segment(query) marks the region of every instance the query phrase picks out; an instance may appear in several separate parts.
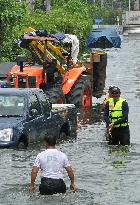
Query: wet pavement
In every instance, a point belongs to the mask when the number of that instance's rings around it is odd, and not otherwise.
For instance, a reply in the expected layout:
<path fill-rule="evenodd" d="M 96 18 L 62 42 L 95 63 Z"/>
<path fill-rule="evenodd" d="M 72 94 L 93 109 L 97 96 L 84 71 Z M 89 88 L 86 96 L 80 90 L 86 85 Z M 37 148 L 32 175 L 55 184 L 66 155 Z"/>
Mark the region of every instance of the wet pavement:
<path fill-rule="evenodd" d="M 67 154 L 74 168 L 77 180 L 78 192 L 73 194 L 69 189 L 69 180 L 65 174 L 65 179 L 68 189 L 65 195 L 45 196 L 39 196 L 38 187 L 40 180 L 39 175 L 36 182 L 36 189 L 33 195 L 28 195 L 28 184 L 30 180 L 30 175 L 31 167 L 36 156 L 42 148 L 40 145 L 32 147 L 25 151 L 20 151 L 9 149 L 1 149 L 0 152 L 0 204 L 9 205 L 17 205 L 21 204 L 30 205 L 82 205 L 131 205 L 140 204 L 140 196 L 139 192 L 140 188 L 140 136 L 139 132 L 140 128 L 140 51 L 140 36 L 135 36 L 133 37 L 124 37 L 123 40 L 121 49 L 114 49 L 107 51 L 108 55 L 108 60 L 106 86 L 106 91 L 109 85 L 116 85 L 120 87 L 122 94 L 128 101 L 130 109 L 129 119 L 130 123 L 131 141 L 131 147 L 112 147 L 107 145 L 105 125 L 102 121 L 102 115 L 99 109 L 99 104 L 102 99 L 97 100 L 93 98 L 93 107 L 90 113 L 79 114 L 78 133 L 77 139 L 73 141 L 66 141 L 56 146 Z"/>

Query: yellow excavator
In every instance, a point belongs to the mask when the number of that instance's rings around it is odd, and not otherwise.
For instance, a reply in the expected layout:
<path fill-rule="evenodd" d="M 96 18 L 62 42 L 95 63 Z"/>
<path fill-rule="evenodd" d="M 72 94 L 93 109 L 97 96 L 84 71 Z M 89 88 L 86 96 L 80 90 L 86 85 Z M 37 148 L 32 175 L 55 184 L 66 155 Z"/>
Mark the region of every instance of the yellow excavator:
<path fill-rule="evenodd" d="M 21 56 L 17 56 L 17 65 L 13 66 L 11 70 L 7 75 L 7 76 L 12 87 L 22 87 L 29 88 L 34 87 L 43 89 L 50 99 L 52 103 L 71 103 L 84 108 L 92 106 L 92 96 L 101 97 L 105 86 L 106 73 L 107 57 L 107 53 L 99 51 L 91 52 L 85 60 L 76 62 L 72 56 L 72 41 L 56 43 L 56 37 L 48 35 L 43 36 L 43 35 L 38 36 L 36 30 L 30 27 L 25 29 L 23 34 L 20 39 L 22 44 L 22 48 L 28 49 L 31 53 L 33 57 L 29 60 L 27 57 Z"/>

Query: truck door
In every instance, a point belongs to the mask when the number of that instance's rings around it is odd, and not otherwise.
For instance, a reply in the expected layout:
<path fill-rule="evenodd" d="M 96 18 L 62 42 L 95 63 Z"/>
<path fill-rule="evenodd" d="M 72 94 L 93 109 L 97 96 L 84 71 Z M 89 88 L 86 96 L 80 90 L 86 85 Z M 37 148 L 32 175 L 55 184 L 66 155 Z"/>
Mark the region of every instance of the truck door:
<path fill-rule="evenodd" d="M 39 101 L 41 101 L 43 111 L 45 119 L 45 121 L 46 125 L 45 123 L 46 134 L 51 135 L 59 136 L 57 135 L 59 135 L 58 126 L 55 120 L 52 119 L 51 112 L 52 107 L 51 104 L 47 98 L 44 92 L 40 89 L 39 96 Z"/>
<path fill-rule="evenodd" d="M 29 142 L 36 142 L 40 141 L 46 130 L 45 129 L 44 125 L 45 123 L 44 118 L 40 104 L 37 97 L 35 93 L 31 92 L 29 98 L 28 104 L 29 108 L 29 120 L 27 124 L 26 122 L 26 130 L 28 130 L 28 136 Z"/>

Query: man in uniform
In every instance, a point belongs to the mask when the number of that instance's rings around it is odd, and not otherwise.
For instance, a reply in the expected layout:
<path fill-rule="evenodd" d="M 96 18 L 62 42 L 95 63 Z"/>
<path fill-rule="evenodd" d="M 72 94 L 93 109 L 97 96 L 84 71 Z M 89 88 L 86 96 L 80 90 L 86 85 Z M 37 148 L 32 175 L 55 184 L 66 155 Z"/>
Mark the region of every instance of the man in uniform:
<path fill-rule="evenodd" d="M 109 144 L 112 145 L 130 145 L 130 134 L 128 122 L 128 117 L 129 109 L 128 104 L 125 99 L 121 98 L 120 95 L 121 93 L 119 88 L 114 86 L 111 91 L 112 96 L 105 105 L 104 114 L 104 120 L 107 126 L 107 127 L 109 134 Z"/>
<path fill-rule="evenodd" d="M 66 191 L 66 186 L 63 180 L 63 173 L 64 169 L 66 170 L 68 175 L 71 182 L 70 187 L 70 189 L 74 192 L 76 191 L 75 180 L 75 178 L 72 167 L 69 162 L 67 157 L 64 153 L 60 151 L 55 148 L 56 142 L 56 137 L 52 136 L 45 136 L 44 140 L 46 149 L 47 150 L 43 151 L 37 155 L 35 162 L 32 168 L 31 177 L 31 182 L 29 187 L 29 191 L 30 193 L 34 191 L 35 182 L 39 169 L 41 169 L 41 183 L 39 187 L 40 194 L 45 195 L 45 194 L 50 195 L 58 193 L 65 193 Z"/>

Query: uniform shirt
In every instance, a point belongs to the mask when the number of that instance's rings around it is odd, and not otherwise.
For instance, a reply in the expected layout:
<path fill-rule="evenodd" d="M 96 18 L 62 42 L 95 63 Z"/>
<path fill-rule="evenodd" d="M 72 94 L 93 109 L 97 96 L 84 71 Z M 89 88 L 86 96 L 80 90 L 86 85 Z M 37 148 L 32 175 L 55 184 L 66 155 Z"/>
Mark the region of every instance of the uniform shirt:
<path fill-rule="evenodd" d="M 127 122 L 128 122 L 128 116 L 129 110 L 128 103 L 125 101 L 123 101 L 122 104 L 122 110 L 123 114 L 122 118 L 115 122 L 114 124 L 116 125 L 121 124 Z M 109 120 L 109 103 L 108 101 L 105 105 L 104 114 L 104 120 L 106 124 L 107 127 L 111 122 Z"/>
<path fill-rule="evenodd" d="M 59 151 L 56 149 L 45 149 L 47 150 L 43 151 L 37 155 L 34 165 L 35 166 L 39 167 L 41 170 L 41 177 L 44 177 L 56 179 L 63 179 L 63 175 L 64 169 L 65 167 L 70 166 L 70 164 L 67 157 L 63 152 Z"/>

